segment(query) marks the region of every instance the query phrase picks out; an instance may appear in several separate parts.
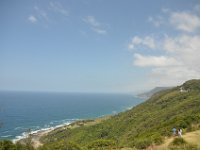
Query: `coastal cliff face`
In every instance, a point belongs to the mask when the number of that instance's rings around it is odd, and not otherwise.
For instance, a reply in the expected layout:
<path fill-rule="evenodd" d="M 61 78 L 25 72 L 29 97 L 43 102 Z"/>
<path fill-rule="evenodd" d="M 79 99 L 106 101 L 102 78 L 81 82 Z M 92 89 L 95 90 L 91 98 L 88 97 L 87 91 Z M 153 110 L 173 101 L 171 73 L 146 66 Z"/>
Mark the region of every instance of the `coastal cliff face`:
<path fill-rule="evenodd" d="M 61 129 L 56 130 L 51 132 L 46 136 L 41 139 L 44 144 L 43 149 L 50 149 L 57 145 L 63 146 L 67 143 L 73 145 L 78 149 L 98 149 L 99 147 L 107 149 L 128 147 L 140 149 L 143 149 L 153 144 L 161 144 L 166 136 L 171 136 L 171 129 L 174 127 L 183 129 L 183 132 L 187 132 L 200 129 L 200 80 L 191 80 L 186 82 L 182 85 L 174 88 L 161 91 L 155 94 L 149 99 L 145 102 L 135 107 L 128 111 L 120 113 L 107 119 L 92 125 L 82 125 L 75 128 Z M 185 92 L 181 92 L 180 88 L 184 88 Z"/>

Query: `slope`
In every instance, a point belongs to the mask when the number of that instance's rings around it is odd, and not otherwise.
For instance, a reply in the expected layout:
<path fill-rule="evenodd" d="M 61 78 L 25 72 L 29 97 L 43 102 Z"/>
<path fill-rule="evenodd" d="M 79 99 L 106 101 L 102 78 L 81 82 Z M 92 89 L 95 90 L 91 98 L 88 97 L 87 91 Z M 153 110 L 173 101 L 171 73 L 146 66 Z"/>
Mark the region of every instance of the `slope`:
<path fill-rule="evenodd" d="M 195 130 L 197 131 L 189 132 L 183 135 L 183 139 L 189 144 L 192 145 L 196 145 L 198 150 L 199 148 L 200 150 L 200 141 L 199 143 L 200 137 L 200 130 Z M 169 137 L 171 138 L 167 138 L 164 142 L 164 143 L 160 145 L 156 145 L 149 147 L 149 149 L 158 150 L 169 150 L 170 148 L 170 146 L 175 138 L 178 138 L 176 137 Z"/>
<path fill-rule="evenodd" d="M 144 98 L 149 98 L 156 93 L 160 92 L 161 91 L 173 88 L 174 87 L 155 87 L 155 88 L 147 92 L 141 93 L 136 96 Z"/>
<path fill-rule="evenodd" d="M 47 136 L 43 137 L 42 141 L 47 145 L 50 143 L 52 144 L 61 141 L 66 141 L 70 142 L 77 143 L 82 147 L 88 148 L 97 147 L 109 146 L 115 148 L 129 147 L 141 149 L 145 148 L 153 144 L 161 144 L 164 138 L 171 135 L 171 130 L 173 127 L 182 128 L 186 132 L 196 130 L 200 128 L 200 80 L 190 80 L 180 86 L 170 89 L 159 92 L 153 95 L 150 99 L 143 103 L 135 107 L 128 111 L 120 113 L 100 123 L 90 126 L 83 126 L 78 128 L 62 130 L 50 132 Z M 185 90 L 180 92 L 180 88 Z"/>

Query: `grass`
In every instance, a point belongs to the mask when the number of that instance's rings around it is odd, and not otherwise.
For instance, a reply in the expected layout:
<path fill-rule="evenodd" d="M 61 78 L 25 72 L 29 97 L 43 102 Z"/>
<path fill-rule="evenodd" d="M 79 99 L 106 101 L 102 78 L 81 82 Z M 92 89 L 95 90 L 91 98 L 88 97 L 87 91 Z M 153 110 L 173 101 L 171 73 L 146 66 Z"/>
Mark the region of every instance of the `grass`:
<path fill-rule="evenodd" d="M 200 130 L 194 132 L 192 132 L 185 135 L 184 136 L 185 141 L 192 144 L 196 144 L 199 148 L 200 150 Z"/>
<path fill-rule="evenodd" d="M 96 124 L 89 126 L 82 126 L 77 128 L 59 131 L 60 132 L 55 131 L 50 133 L 48 136 L 44 137 L 45 143 L 54 142 L 64 139 L 77 143 L 82 146 L 87 146 L 96 141 L 100 139 L 105 140 L 111 140 L 118 144 L 119 147 L 135 147 L 140 149 L 145 148 L 153 144 L 160 144 L 163 142 L 163 138 L 171 135 L 171 131 L 172 127 L 181 128 L 185 130 L 193 130 L 192 124 L 199 124 L 200 122 L 200 80 L 191 80 L 178 87 L 160 92 L 153 95 L 150 99 L 143 103 L 137 106 L 130 110 L 111 117 Z M 180 88 L 181 86 L 189 92 L 180 93 Z M 195 130 L 199 129 L 198 126 Z"/>
<path fill-rule="evenodd" d="M 174 150 L 178 149 L 183 150 L 181 149 L 186 150 L 192 150 L 192 149 L 196 150 L 200 150 L 200 141 L 199 143 L 200 137 L 200 130 L 196 130 L 198 131 L 189 132 L 184 134 L 183 137 L 183 138 L 174 137 L 166 138 L 163 144 L 159 145 L 155 145 L 152 147 L 150 148 L 153 150 L 168 150 L 173 149 L 171 150 L 175 149 Z"/>
<path fill-rule="evenodd" d="M 175 138 L 171 144 L 170 144 L 168 148 L 171 150 L 199 150 L 198 146 L 194 144 L 191 144 L 187 142 L 182 138 Z"/>
<path fill-rule="evenodd" d="M 174 149 L 192 149 L 197 150 L 198 146 L 193 144 L 198 143 L 199 134 L 194 136 L 196 138 L 186 137 L 183 136 L 185 140 L 177 139 L 177 141 L 171 142 L 174 138 L 170 138 L 172 134 L 172 127 L 182 128 L 184 132 L 189 131 L 200 130 L 200 116 L 200 80 L 190 80 L 180 86 L 159 92 L 155 94 L 148 100 L 135 107 L 130 110 L 118 114 L 114 116 L 110 116 L 105 119 L 81 121 L 75 123 L 65 128 L 60 128 L 51 132 L 42 138 L 44 145 L 40 150 L 63 149 L 81 150 L 94 149 L 144 149 L 152 146 L 153 145 L 158 148 L 160 144 L 165 143 L 165 148 Z M 181 93 L 179 87 L 183 87 L 187 92 Z M 163 140 L 166 138 L 170 140 L 167 141 Z"/>

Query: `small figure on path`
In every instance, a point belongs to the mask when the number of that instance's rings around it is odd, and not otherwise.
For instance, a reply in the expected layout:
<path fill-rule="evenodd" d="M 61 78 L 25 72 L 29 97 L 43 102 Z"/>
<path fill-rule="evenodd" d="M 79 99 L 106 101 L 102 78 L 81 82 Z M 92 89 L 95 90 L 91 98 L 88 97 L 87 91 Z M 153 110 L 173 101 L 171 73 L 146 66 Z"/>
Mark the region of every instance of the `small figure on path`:
<path fill-rule="evenodd" d="M 179 128 L 178 131 L 178 136 L 181 137 L 182 137 L 182 129 Z"/>
<path fill-rule="evenodd" d="M 172 129 L 173 135 L 174 136 L 176 136 L 176 131 L 177 131 L 175 127 Z"/>

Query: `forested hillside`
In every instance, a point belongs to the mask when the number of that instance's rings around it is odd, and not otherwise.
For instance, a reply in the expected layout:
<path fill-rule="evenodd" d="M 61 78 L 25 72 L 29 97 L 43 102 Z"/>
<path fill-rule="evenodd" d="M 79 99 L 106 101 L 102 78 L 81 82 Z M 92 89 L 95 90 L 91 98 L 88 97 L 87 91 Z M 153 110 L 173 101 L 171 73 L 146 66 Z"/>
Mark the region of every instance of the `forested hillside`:
<path fill-rule="evenodd" d="M 180 86 L 170 89 L 159 92 L 153 95 L 150 99 L 143 103 L 135 107 L 130 110 L 111 117 L 111 118 L 97 124 L 89 126 L 83 126 L 71 129 L 61 130 L 56 130 L 50 133 L 45 137 L 41 140 L 46 144 L 43 148 L 47 149 L 56 145 L 62 146 L 66 143 L 74 144 L 86 149 L 98 149 L 98 147 L 117 148 L 128 147 L 142 149 L 147 147 L 153 144 L 162 144 L 164 137 L 171 135 L 171 131 L 173 127 L 182 128 L 184 132 L 187 132 L 199 129 L 200 127 L 200 80 L 190 80 Z"/>

